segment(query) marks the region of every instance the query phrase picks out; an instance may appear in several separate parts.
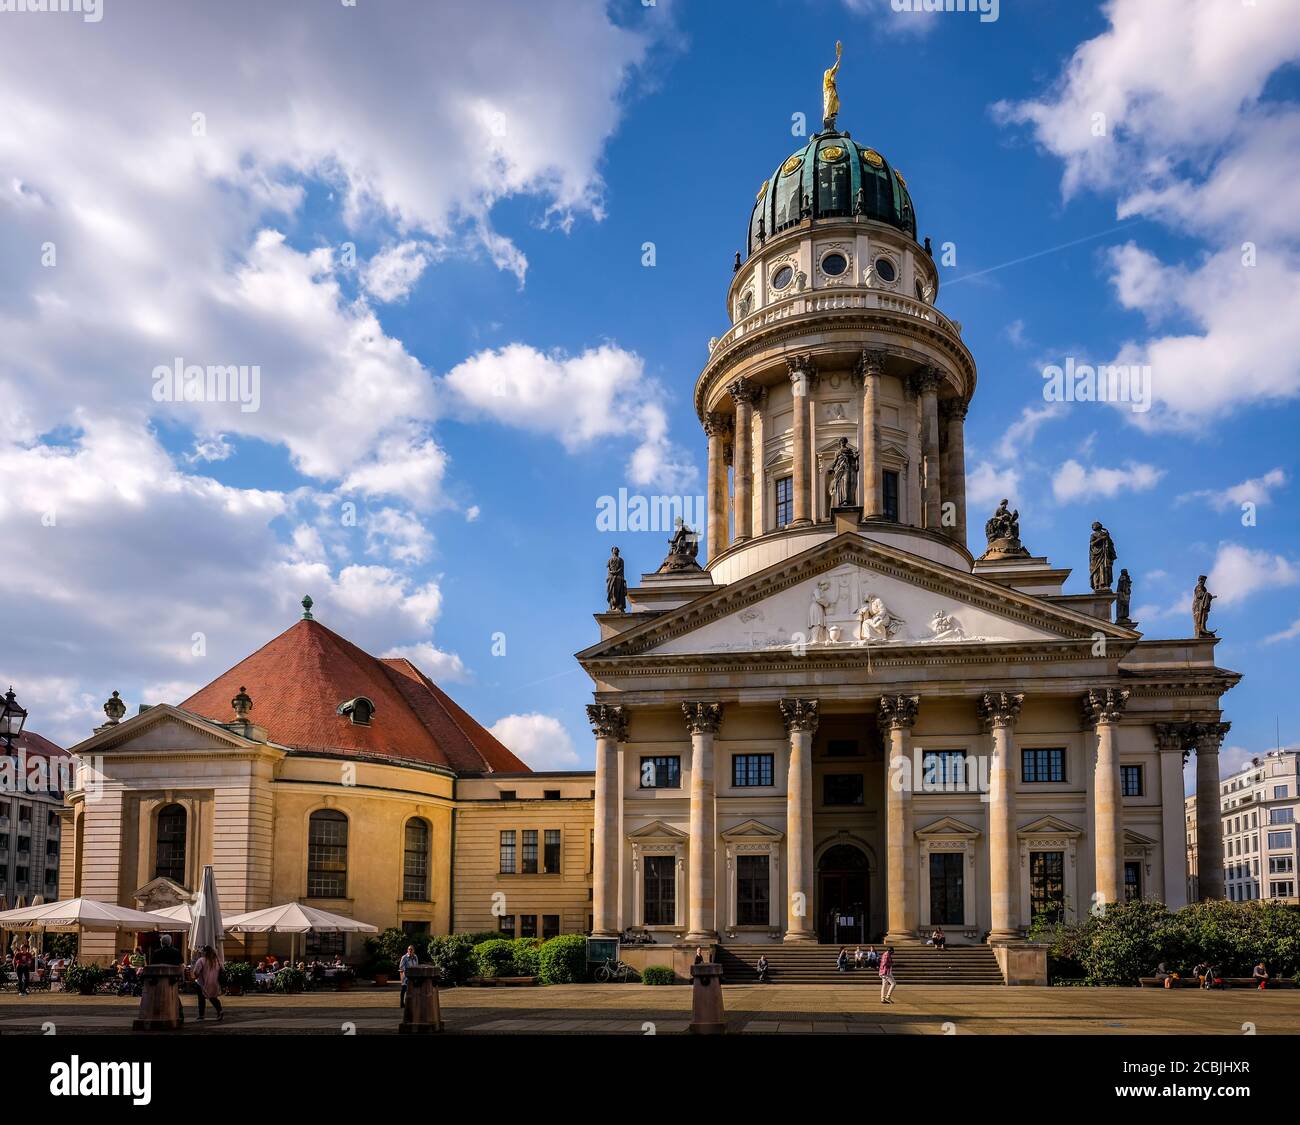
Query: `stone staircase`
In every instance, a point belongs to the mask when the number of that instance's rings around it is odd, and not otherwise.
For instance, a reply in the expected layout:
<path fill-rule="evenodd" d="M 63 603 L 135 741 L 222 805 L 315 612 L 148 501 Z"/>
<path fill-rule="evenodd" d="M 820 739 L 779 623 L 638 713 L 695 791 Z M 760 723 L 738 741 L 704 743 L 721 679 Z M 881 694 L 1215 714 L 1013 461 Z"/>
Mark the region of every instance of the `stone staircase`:
<path fill-rule="evenodd" d="M 755 980 L 757 959 L 765 952 L 769 965 L 769 981 L 782 984 L 827 984 L 879 986 L 879 977 L 875 969 L 851 970 L 840 974 L 834 967 L 839 945 L 795 944 L 735 945 L 718 946 L 718 959 L 724 970 L 724 984 L 750 983 Z M 978 985 L 1003 985 L 1003 978 L 992 949 L 986 945 L 951 946 L 941 952 L 919 943 L 915 945 L 894 946 L 894 976 L 900 986 L 917 984 L 957 986 Z"/>

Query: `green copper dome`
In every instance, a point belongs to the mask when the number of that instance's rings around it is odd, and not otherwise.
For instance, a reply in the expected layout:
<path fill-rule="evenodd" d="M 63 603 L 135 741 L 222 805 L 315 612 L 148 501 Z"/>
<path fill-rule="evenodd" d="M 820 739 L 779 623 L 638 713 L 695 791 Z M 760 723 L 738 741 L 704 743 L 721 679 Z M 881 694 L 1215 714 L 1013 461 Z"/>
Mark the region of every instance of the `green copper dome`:
<path fill-rule="evenodd" d="M 916 239 L 916 224 L 912 201 L 903 176 L 876 150 L 853 141 L 847 133 L 829 132 L 817 133 L 805 147 L 791 155 L 759 189 L 750 220 L 747 251 L 752 254 L 762 242 L 806 219 L 862 216 L 890 224 Z"/>

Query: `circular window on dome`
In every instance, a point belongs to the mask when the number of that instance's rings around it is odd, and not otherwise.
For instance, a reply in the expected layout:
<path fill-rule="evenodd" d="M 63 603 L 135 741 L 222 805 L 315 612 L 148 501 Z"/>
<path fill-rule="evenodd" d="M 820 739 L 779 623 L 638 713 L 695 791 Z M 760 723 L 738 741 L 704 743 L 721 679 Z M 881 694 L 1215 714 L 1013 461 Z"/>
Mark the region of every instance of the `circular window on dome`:
<path fill-rule="evenodd" d="M 772 285 L 774 289 L 781 290 L 787 288 L 793 280 L 794 272 L 792 267 L 788 265 L 784 265 L 779 268 L 772 277 Z"/>
<path fill-rule="evenodd" d="M 832 252 L 824 257 L 821 262 L 821 271 L 828 276 L 838 276 L 844 273 L 848 267 L 847 258 L 842 253 Z"/>
<path fill-rule="evenodd" d="M 894 282 L 897 277 L 897 271 L 893 262 L 889 259 L 885 257 L 879 257 L 875 263 L 875 270 L 880 279 L 888 283 Z"/>
<path fill-rule="evenodd" d="M 797 171 L 801 166 L 803 161 L 801 156 L 797 154 L 787 159 L 781 169 L 783 175 L 790 175 Z"/>

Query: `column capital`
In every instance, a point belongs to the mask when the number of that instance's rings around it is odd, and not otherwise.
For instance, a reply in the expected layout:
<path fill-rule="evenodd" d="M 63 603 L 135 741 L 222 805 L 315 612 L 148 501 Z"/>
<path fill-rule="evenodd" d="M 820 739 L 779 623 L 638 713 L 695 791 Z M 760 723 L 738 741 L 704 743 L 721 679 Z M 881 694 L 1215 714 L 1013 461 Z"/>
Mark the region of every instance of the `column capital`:
<path fill-rule="evenodd" d="M 1189 724 L 1189 740 L 1193 745 L 1198 754 L 1202 752 L 1217 752 L 1220 748 L 1224 738 L 1231 728 L 1231 723 L 1221 722 L 1196 722 Z"/>
<path fill-rule="evenodd" d="M 707 412 L 704 416 L 703 424 L 706 435 L 710 437 L 723 436 L 731 430 L 731 420 L 729 415 L 716 412 Z"/>
<path fill-rule="evenodd" d="M 870 349 L 863 349 L 855 367 L 854 373 L 857 378 L 862 379 L 869 375 L 879 376 L 883 374 L 888 353 L 882 350 Z"/>
<path fill-rule="evenodd" d="M 586 707 L 589 722 L 597 738 L 612 738 L 619 742 L 626 742 L 627 735 L 628 717 L 627 708 L 621 705 L 603 704 L 591 704 Z"/>
<path fill-rule="evenodd" d="M 980 697 L 978 705 L 981 717 L 985 727 L 995 729 L 1013 727 L 1017 720 L 1025 697 L 1023 693 L 986 693 Z"/>
<path fill-rule="evenodd" d="M 1188 740 L 1185 733 L 1186 723 L 1155 723 L 1157 749 L 1162 752 L 1182 751 L 1185 764 Z"/>
<path fill-rule="evenodd" d="M 752 405 L 760 395 L 762 389 L 746 378 L 742 377 L 733 381 L 727 385 L 727 390 L 736 404 L 744 403 Z"/>
<path fill-rule="evenodd" d="M 881 696 L 878 704 L 877 721 L 882 731 L 900 730 L 911 728 L 915 723 L 919 709 L 920 697 L 916 695 Z"/>
<path fill-rule="evenodd" d="M 818 701 L 814 699 L 784 698 L 778 703 L 787 732 L 802 731 L 812 732 L 816 730 L 819 719 Z"/>
<path fill-rule="evenodd" d="M 811 357 L 806 355 L 791 356 L 786 359 L 788 376 L 793 384 L 804 380 L 811 382 L 815 380 L 817 376 L 816 367 Z"/>
<path fill-rule="evenodd" d="M 942 372 L 935 367 L 927 366 L 912 375 L 910 381 L 916 394 L 921 395 L 937 392 L 944 380 Z"/>
<path fill-rule="evenodd" d="M 1106 688 L 1084 692 L 1081 701 L 1084 726 L 1093 727 L 1099 724 L 1118 723 L 1132 693 L 1127 689 Z"/>
<path fill-rule="evenodd" d="M 962 398 L 949 398 L 940 400 L 939 406 L 941 416 L 947 421 L 965 421 L 969 407 L 969 400 Z"/>
<path fill-rule="evenodd" d="M 701 734 L 716 734 L 721 724 L 723 713 L 723 704 L 719 702 L 710 702 L 692 701 L 682 703 L 682 709 L 688 730 L 692 735 Z"/>

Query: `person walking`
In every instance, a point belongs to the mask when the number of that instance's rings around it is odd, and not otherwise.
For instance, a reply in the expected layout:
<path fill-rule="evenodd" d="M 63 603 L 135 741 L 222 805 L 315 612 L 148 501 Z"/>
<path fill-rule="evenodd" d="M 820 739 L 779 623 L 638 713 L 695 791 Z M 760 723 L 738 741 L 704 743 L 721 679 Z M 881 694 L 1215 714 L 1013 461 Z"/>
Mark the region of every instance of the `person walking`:
<path fill-rule="evenodd" d="M 197 989 L 198 1005 L 198 1020 L 202 1021 L 205 1017 L 205 1004 L 210 1001 L 216 1013 L 217 1023 L 225 1019 L 220 998 L 221 985 L 220 980 L 221 960 L 217 952 L 211 945 L 203 946 L 201 953 L 192 966 L 192 971 Z"/>
<path fill-rule="evenodd" d="M 405 953 L 399 961 L 399 1007 L 404 1008 L 408 987 L 407 970 L 417 966 L 419 962 L 413 945 L 408 945 Z"/>
<path fill-rule="evenodd" d="M 23 996 L 28 995 L 30 976 L 34 959 L 28 946 L 24 943 L 14 952 L 13 965 L 16 978 L 18 995 Z"/>
<path fill-rule="evenodd" d="M 880 958 L 879 970 L 878 970 L 881 981 L 881 1003 L 892 1004 L 892 995 L 896 986 L 893 970 L 893 946 L 886 946 Z"/>

